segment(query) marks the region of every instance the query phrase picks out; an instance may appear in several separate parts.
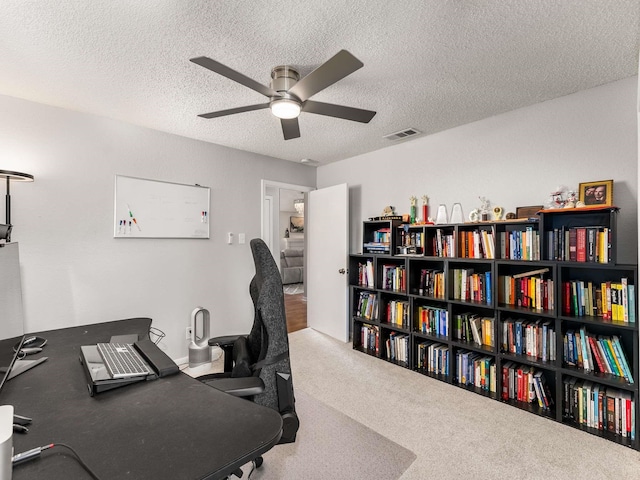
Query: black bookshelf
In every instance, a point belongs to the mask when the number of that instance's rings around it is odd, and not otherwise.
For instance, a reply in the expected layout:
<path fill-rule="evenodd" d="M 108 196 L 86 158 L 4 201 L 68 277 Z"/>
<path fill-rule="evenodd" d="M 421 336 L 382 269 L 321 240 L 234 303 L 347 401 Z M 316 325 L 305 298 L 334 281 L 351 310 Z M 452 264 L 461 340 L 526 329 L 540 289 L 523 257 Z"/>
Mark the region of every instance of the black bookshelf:
<path fill-rule="evenodd" d="M 353 348 L 399 366 L 640 451 L 639 339 L 637 298 L 638 266 L 616 264 L 616 207 L 540 211 L 539 220 L 483 222 L 474 224 L 402 226 L 399 221 L 363 222 L 363 253 L 349 255 L 349 279 Z M 368 252 L 365 246 L 380 227 L 391 232 L 388 252 Z M 616 297 L 616 318 L 603 317 L 603 291 Z M 626 374 L 619 356 L 610 359 L 614 371 L 606 372 L 608 364 L 598 365 L 599 354 L 605 355 L 608 347 L 614 355 L 622 352 L 627 361 Z M 465 275 L 475 287 L 475 296 L 461 296 L 459 280 Z M 357 309 L 363 295 L 376 305 L 365 318 Z M 470 324 L 485 325 L 478 344 Z M 584 341 L 586 359 L 577 357 L 577 346 Z M 573 339 L 575 359 L 568 353 L 568 339 Z M 390 313 L 400 310 L 401 319 L 390 320 Z M 583 235 L 582 245 L 574 245 L 577 235 Z M 629 429 L 632 415 L 636 421 L 632 433 Z M 581 261 L 576 261 L 577 249 L 582 248 Z M 461 318 L 474 320 L 464 327 Z M 363 271 L 367 271 L 368 283 L 363 283 Z M 395 274 L 403 280 L 390 283 Z M 622 291 L 628 293 L 623 304 Z"/>

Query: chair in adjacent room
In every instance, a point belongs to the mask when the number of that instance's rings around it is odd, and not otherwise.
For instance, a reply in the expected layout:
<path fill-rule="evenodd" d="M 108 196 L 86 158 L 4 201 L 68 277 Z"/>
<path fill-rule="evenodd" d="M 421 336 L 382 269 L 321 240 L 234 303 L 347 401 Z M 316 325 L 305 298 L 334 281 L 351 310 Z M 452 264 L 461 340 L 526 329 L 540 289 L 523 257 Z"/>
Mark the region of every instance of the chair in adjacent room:
<path fill-rule="evenodd" d="M 201 376 L 200 380 L 208 385 L 236 396 L 246 397 L 257 403 L 276 410 L 283 416 L 283 432 L 279 443 L 294 443 L 299 424 L 295 409 L 295 404 L 290 363 L 283 289 L 280 273 L 268 246 L 260 239 L 251 239 L 250 244 L 256 272 L 250 283 L 250 293 L 254 306 L 254 322 L 249 335 L 233 335 L 209 339 L 209 344 L 221 347 L 224 353 L 224 373 Z M 258 465 L 262 463 L 260 458 Z"/>

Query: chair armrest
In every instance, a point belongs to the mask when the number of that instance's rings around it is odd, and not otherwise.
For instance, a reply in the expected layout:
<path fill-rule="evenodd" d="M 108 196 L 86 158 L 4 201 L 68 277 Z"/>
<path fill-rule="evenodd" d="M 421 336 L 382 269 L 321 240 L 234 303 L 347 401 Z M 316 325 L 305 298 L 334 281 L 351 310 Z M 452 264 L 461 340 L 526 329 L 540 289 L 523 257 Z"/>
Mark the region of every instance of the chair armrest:
<path fill-rule="evenodd" d="M 236 334 L 238 335 L 233 335 L 214 337 L 209 339 L 208 342 L 209 346 L 219 346 L 222 348 L 229 347 L 233 346 L 234 342 L 240 337 L 241 337 L 246 335 Z"/>
<path fill-rule="evenodd" d="M 249 377 L 219 378 L 205 382 L 209 385 L 209 386 L 238 397 L 254 396 L 264 392 L 265 386 L 261 378 L 257 376 L 251 376 Z"/>

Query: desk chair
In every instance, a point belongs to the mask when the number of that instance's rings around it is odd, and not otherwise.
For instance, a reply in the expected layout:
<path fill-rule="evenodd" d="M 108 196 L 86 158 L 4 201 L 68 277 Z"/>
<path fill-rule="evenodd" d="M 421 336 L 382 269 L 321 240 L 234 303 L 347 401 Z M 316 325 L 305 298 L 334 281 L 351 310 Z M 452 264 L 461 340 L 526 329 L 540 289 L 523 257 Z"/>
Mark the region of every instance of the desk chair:
<path fill-rule="evenodd" d="M 260 239 L 251 239 L 250 244 L 256 272 L 250 283 L 250 293 L 254 306 L 254 322 L 249 335 L 233 335 L 209 339 L 209 345 L 222 347 L 224 354 L 224 373 L 201 376 L 199 379 L 210 386 L 234 395 L 249 398 L 258 404 L 266 406 L 281 413 L 283 421 L 283 432 L 279 443 L 294 443 L 299 424 L 295 409 L 295 403 L 291 372 L 283 290 L 280 273 L 273 257 L 266 244 Z"/>

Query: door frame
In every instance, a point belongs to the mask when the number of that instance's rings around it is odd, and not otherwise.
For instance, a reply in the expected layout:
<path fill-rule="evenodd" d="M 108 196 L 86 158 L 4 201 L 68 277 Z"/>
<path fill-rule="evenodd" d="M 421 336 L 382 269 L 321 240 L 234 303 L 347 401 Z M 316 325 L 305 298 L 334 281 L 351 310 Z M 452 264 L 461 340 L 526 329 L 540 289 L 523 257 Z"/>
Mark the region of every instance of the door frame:
<path fill-rule="evenodd" d="M 305 192 L 305 201 L 306 199 L 306 195 L 309 191 L 316 190 L 316 187 L 307 186 L 287 183 L 265 179 L 261 179 L 261 193 L 260 197 L 261 201 L 261 238 L 266 241 L 265 239 L 268 235 L 273 236 L 273 231 L 279 231 L 280 228 L 279 215 L 274 215 L 271 224 L 271 232 L 265 232 L 266 226 L 265 217 L 264 215 L 266 191 L 267 187 L 273 187 L 278 189 L 278 197 L 273 199 L 273 203 L 278 205 L 278 210 L 280 200 L 279 189 L 297 190 Z M 279 265 L 279 251 L 274 252 L 273 249 L 279 249 L 279 246 L 273 245 L 272 248 L 272 254 Z M 304 261 L 304 267 L 306 271 L 306 255 Z M 307 239 L 306 234 L 304 243 L 306 248 Z M 308 221 L 305 217 L 305 223 Z"/>

